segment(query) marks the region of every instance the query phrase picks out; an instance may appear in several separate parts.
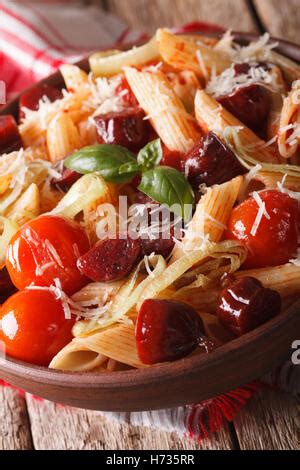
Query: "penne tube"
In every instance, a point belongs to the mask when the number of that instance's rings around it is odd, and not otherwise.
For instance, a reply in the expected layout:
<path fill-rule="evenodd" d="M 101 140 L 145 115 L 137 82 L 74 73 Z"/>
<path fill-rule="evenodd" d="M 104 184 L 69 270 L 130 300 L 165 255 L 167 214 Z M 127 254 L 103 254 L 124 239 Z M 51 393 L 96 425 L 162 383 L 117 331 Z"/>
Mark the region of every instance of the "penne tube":
<path fill-rule="evenodd" d="M 88 77 L 87 73 L 75 65 L 67 64 L 62 64 L 59 69 L 63 77 L 66 87 L 69 92 L 76 92 L 80 90 L 89 84 Z"/>
<path fill-rule="evenodd" d="M 178 73 L 172 72 L 167 73 L 167 77 L 170 82 L 173 89 L 176 94 L 180 99 L 184 105 L 186 110 L 190 113 L 194 113 L 194 106 L 195 96 L 197 91 L 200 87 L 200 83 L 195 73 L 188 70 L 184 70 Z"/>
<path fill-rule="evenodd" d="M 107 361 L 107 357 L 92 350 L 82 344 L 81 341 L 75 338 L 66 346 L 54 357 L 49 365 L 49 368 L 69 371 L 78 372 L 87 372 L 101 369 Z"/>
<path fill-rule="evenodd" d="M 277 291 L 284 298 L 291 296 L 295 294 L 300 293 L 300 266 L 295 264 L 290 263 L 280 266 L 263 268 L 257 269 L 253 269 L 245 271 L 239 271 L 235 273 L 236 278 L 237 277 L 251 276 L 257 279 L 266 287 Z"/>
<path fill-rule="evenodd" d="M 18 232 L 20 228 L 18 224 L 15 222 L 5 217 L 0 216 L 0 222 L 2 226 L 2 233 L 0 236 L 0 269 L 3 269 L 5 267 L 6 259 L 6 254 L 9 243 L 13 236 Z"/>
<path fill-rule="evenodd" d="M 143 368 L 147 366 L 142 363 L 138 357 L 137 352 L 135 336 L 135 327 L 133 323 L 131 324 L 121 324 L 83 338 L 76 338 L 68 345 L 57 354 L 51 362 L 49 367 L 54 369 L 75 370 L 88 370 L 88 367 L 95 366 L 95 361 L 100 362 L 104 357 L 137 368 Z M 90 356 L 86 356 L 86 352 L 90 352 Z"/>
<path fill-rule="evenodd" d="M 269 146 L 252 131 L 219 104 L 214 98 L 210 96 L 203 90 L 199 90 L 196 95 L 195 102 L 195 108 L 196 118 L 200 126 L 204 132 L 213 131 L 223 139 L 227 129 L 234 129 L 237 133 L 240 144 L 247 152 L 253 154 L 253 158 L 259 162 L 274 163 L 278 163 L 280 159 L 275 149 Z M 235 149 L 238 155 L 238 149 Z"/>
<path fill-rule="evenodd" d="M 7 217 L 15 222 L 20 226 L 32 219 L 37 217 L 40 213 L 40 195 L 38 187 L 35 183 L 32 183 L 19 198 L 9 209 L 7 213 Z"/>
<path fill-rule="evenodd" d="M 278 146 L 281 156 L 287 159 L 294 156 L 299 146 L 300 138 L 299 132 L 300 120 L 300 80 L 293 83 L 291 91 L 284 100 L 279 123 L 278 138 Z"/>
<path fill-rule="evenodd" d="M 285 299 L 300 293 L 300 267 L 290 263 L 281 266 L 261 268 L 248 270 L 242 270 L 234 272 L 234 277 L 238 278 L 250 276 L 255 278 L 261 282 L 265 288 L 269 288 L 277 291 L 283 299 Z M 200 287 L 192 290 L 183 290 L 181 296 L 176 296 L 176 300 L 179 300 L 188 303 L 197 310 L 211 313 L 215 313 L 218 296 L 221 289 L 221 287 L 216 287 L 205 289 Z"/>
<path fill-rule="evenodd" d="M 56 116 L 51 122 L 47 130 L 47 144 L 50 160 L 54 163 L 58 161 L 63 159 L 72 152 L 80 148 L 81 145 L 79 136 L 78 131 L 76 127 L 70 117 L 66 114 L 63 113 Z"/>
<path fill-rule="evenodd" d="M 161 72 L 157 71 L 156 73 L 146 72 L 140 72 L 133 68 L 125 68 L 125 72 L 128 82 L 140 105 L 146 113 L 150 121 L 157 133 L 169 150 L 185 153 L 191 149 L 201 136 L 200 131 L 194 118 L 185 109 L 183 104 L 173 90 L 171 84 L 165 75 Z"/>
<path fill-rule="evenodd" d="M 260 171 L 255 175 L 254 180 L 259 182 L 263 184 L 266 189 L 281 189 L 281 190 L 285 188 L 292 191 L 300 192 L 300 177 L 289 175 L 288 174 L 284 175 L 281 173 L 262 171 Z"/>
<path fill-rule="evenodd" d="M 185 254 L 194 250 L 199 250 L 202 245 L 207 240 L 215 243 L 220 241 L 229 218 L 242 186 L 243 178 L 239 176 L 221 185 L 216 185 L 208 189 L 207 193 L 201 198 L 198 204 L 192 220 L 189 225 L 182 242 L 175 247 L 171 260 L 171 264 Z"/>
<path fill-rule="evenodd" d="M 213 71 L 218 75 L 231 65 L 231 60 L 226 54 L 215 49 L 201 41 L 201 38 L 193 37 L 182 35 L 175 35 L 166 29 L 159 29 L 156 35 L 159 52 L 165 62 L 174 67 L 175 69 L 184 70 L 188 69 L 193 71 L 194 73 L 205 81 L 207 81 Z"/>

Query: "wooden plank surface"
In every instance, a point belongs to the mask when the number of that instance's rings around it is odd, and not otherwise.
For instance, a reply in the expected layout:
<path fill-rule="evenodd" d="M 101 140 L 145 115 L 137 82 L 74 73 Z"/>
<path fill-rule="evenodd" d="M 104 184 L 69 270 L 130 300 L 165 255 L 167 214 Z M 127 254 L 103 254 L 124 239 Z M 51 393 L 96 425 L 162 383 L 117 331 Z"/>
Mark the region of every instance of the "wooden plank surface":
<path fill-rule="evenodd" d="M 0 450 L 27 450 L 33 448 L 31 436 L 30 425 L 27 413 L 25 399 L 16 391 L 9 388 L 0 386 Z"/>
<path fill-rule="evenodd" d="M 300 449 L 300 402 L 286 394 L 272 391 L 268 389 L 261 392 L 243 408 L 234 422 L 235 429 L 241 449 L 246 450 L 293 450 Z"/>
<path fill-rule="evenodd" d="M 150 33 L 154 32 L 157 27 L 162 25 L 167 26 L 171 26 L 178 25 L 197 20 L 213 22 L 230 28 L 248 31 L 256 31 L 256 26 L 249 9 L 246 0 L 216 0 L 212 1 L 202 0 L 105 0 L 105 3 L 110 11 L 117 13 L 132 28 L 144 30 Z"/>
<path fill-rule="evenodd" d="M 28 412 L 30 417 L 34 448 L 42 450 L 46 449 L 73 450 L 162 450 L 166 449 L 177 450 L 218 449 L 233 449 L 234 445 L 227 428 L 216 435 L 200 444 L 185 437 L 180 437 L 174 433 L 160 432 L 156 430 L 117 423 L 107 419 L 97 412 L 65 407 L 46 401 L 42 402 L 38 401 L 31 396 L 27 395 Z"/>
<path fill-rule="evenodd" d="M 266 30 L 267 30 L 273 35 L 299 43 L 300 43 L 300 4 L 299 0 L 288 0 L 284 1 L 276 0 L 253 0 L 258 14 Z"/>

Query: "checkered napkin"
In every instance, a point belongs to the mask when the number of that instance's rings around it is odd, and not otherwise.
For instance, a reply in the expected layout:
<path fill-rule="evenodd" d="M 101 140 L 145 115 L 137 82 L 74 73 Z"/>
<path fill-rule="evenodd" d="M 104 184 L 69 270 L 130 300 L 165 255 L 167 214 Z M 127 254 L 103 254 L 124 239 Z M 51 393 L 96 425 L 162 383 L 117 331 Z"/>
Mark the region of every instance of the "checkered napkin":
<path fill-rule="evenodd" d="M 89 52 L 117 44 L 132 43 L 143 39 L 143 34 L 130 31 L 118 18 L 94 6 L 84 7 L 79 3 L 70 5 L 60 2 L 40 2 L 0 0 L 0 79 L 6 82 L 8 99 L 24 88 L 53 72 L 64 62 L 75 62 Z M 257 390 L 266 384 L 300 395 L 300 368 L 288 363 L 274 371 L 261 381 L 249 384 L 242 388 L 212 399 L 197 404 L 159 411 L 127 413 L 104 413 L 107 417 L 137 425 L 149 426 L 168 431 L 176 431 L 181 434 L 188 434 L 199 439 L 206 437 L 212 432 L 218 431 L 226 420 L 230 421 Z M 189 26 L 190 30 L 203 28 L 207 31 L 212 26 L 196 23 Z"/>

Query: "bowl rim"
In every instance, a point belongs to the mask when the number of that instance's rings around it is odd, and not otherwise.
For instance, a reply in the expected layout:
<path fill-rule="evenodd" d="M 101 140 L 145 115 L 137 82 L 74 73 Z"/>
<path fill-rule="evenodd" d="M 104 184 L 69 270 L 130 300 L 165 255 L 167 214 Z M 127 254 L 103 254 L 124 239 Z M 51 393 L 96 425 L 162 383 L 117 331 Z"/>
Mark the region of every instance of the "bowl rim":
<path fill-rule="evenodd" d="M 192 355 L 176 361 L 163 363 L 140 369 L 132 369 L 123 371 L 105 372 L 77 372 L 52 369 L 43 366 L 39 366 L 8 357 L 0 359 L 0 371 L 8 372 L 13 368 L 15 373 L 19 373 L 23 372 L 31 376 L 38 376 L 40 381 L 47 378 L 47 383 L 56 384 L 59 378 L 59 384 L 74 388 L 78 387 L 87 388 L 118 388 L 121 386 L 132 387 L 148 382 L 153 385 L 174 376 L 174 368 L 177 369 L 177 378 L 186 376 L 187 372 L 197 373 L 198 370 L 203 370 L 210 367 L 211 363 L 217 363 L 224 360 L 225 355 L 231 355 L 242 354 L 244 350 L 248 349 L 249 345 L 254 345 L 261 342 L 268 337 L 272 333 L 279 331 L 288 321 L 292 321 L 296 316 L 300 315 L 300 299 L 294 303 L 284 312 L 254 330 L 219 347 L 209 354 Z M 78 378 L 78 382 L 73 380 Z"/>
<path fill-rule="evenodd" d="M 300 313 L 300 298 L 283 313 L 252 331 L 219 347 L 208 355 L 194 355 L 175 361 L 138 369 L 109 372 L 79 372 L 49 369 L 48 367 L 42 367 L 7 357 L 0 357 L 0 372 L 11 373 L 16 376 L 28 375 L 35 383 L 45 380 L 49 384 L 58 384 L 73 389 L 80 387 L 84 389 L 103 389 L 116 390 L 122 387 L 128 389 L 134 388 L 138 385 L 152 384 L 157 385 L 162 382 L 174 378 L 174 371 L 177 378 L 185 378 L 188 374 L 193 376 L 200 370 L 204 370 L 215 364 L 222 362 L 225 356 L 241 355 L 250 345 L 254 346 L 268 337 L 271 333 L 279 332 L 283 325 L 292 321 Z M 300 62 L 300 46 L 290 41 L 287 41 L 271 36 L 270 39 L 279 43 L 278 49 L 282 54 L 296 62 Z M 234 37 L 238 42 L 245 43 L 258 38 L 261 34 L 233 32 Z M 59 71 L 51 75 L 29 87 L 31 89 L 41 83 L 54 83 L 58 85 L 62 83 L 62 77 Z M 0 116 L 6 113 L 14 113 L 20 94 L 0 110 Z M 86 58 L 76 64 L 86 69 L 88 65 L 88 59 Z M 206 36 L 220 37 L 221 33 L 205 33 Z M 199 34 L 204 34 L 200 29 Z M 186 404 L 186 399 L 181 400 Z"/>

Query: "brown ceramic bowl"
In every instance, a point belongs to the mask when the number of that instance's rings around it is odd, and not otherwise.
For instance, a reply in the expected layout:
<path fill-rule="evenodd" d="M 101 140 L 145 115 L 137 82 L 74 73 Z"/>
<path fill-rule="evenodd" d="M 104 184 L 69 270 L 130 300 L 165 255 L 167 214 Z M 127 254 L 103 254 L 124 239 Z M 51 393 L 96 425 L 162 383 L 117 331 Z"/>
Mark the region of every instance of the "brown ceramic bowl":
<path fill-rule="evenodd" d="M 194 403 L 217 395 L 243 385 L 252 380 L 258 378 L 292 354 L 291 346 L 294 339 L 299 339 L 300 323 L 300 298 L 299 301 L 285 312 L 257 329 L 219 348 L 208 355 L 188 357 L 184 359 L 142 370 L 134 370 L 110 373 L 75 373 L 56 371 L 10 359 L 0 359 L 0 377 L 15 386 L 34 394 L 54 401 L 82 408 L 109 411 L 134 411 L 158 409 Z M 300 47 L 294 44 L 279 40 L 279 51 L 300 63 Z M 1 110 L 0 114 L 17 113 L 17 99 Z M 62 79 L 59 72 L 43 81 L 62 86 Z M 236 37 L 242 42 L 253 39 L 256 35 L 237 34 Z M 86 59 L 79 64 L 84 68 L 88 69 L 88 63 Z"/>

